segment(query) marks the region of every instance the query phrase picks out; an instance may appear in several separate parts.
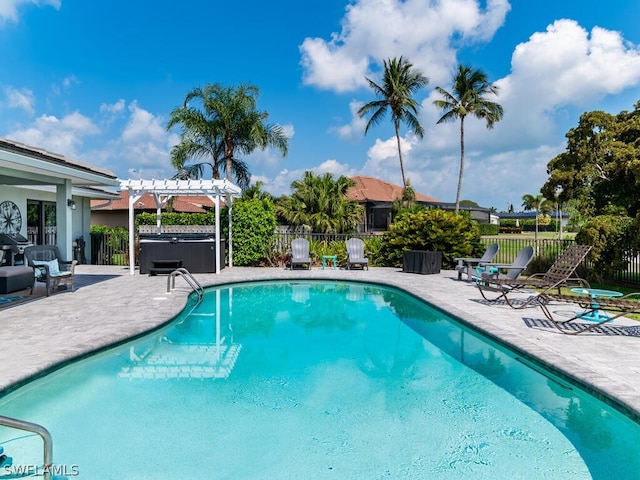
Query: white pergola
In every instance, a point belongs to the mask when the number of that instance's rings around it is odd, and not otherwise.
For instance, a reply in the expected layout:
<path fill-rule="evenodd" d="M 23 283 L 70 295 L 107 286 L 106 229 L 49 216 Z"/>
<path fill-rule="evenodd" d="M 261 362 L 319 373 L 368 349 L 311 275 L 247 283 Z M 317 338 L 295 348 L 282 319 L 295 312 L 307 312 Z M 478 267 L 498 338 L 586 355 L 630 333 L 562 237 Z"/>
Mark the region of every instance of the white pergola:
<path fill-rule="evenodd" d="M 220 274 L 220 200 L 222 196 L 237 197 L 241 194 L 241 188 L 227 180 L 137 180 L 121 180 L 120 189 L 129 191 L 129 252 L 130 274 L 134 276 L 135 262 L 135 236 L 134 205 L 146 191 L 155 197 L 157 212 L 157 232 L 161 234 L 161 210 L 170 198 L 174 196 L 207 196 L 215 205 L 215 246 L 216 274 Z M 229 248 L 229 266 L 232 267 L 232 240 L 231 209 L 229 209 Z"/>

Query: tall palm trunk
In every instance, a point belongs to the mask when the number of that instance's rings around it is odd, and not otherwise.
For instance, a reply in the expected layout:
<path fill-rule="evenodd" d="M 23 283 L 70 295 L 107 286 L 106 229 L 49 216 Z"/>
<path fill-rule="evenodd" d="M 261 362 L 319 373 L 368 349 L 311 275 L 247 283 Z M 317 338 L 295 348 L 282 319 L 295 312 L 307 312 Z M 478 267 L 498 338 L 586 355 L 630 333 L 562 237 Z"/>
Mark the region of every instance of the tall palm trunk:
<path fill-rule="evenodd" d="M 399 159 L 403 186 L 406 190 L 407 185 L 402 155 L 401 150 L 401 143 L 399 133 L 399 120 L 394 120 L 395 131 L 399 156 Z"/>
<path fill-rule="evenodd" d="M 459 177 L 457 189 L 455 209 L 455 213 L 458 214 L 459 212 L 459 208 L 461 192 L 462 183 L 464 167 L 464 116 L 461 116 L 460 129 L 460 135 L 461 155 L 460 164 Z"/>

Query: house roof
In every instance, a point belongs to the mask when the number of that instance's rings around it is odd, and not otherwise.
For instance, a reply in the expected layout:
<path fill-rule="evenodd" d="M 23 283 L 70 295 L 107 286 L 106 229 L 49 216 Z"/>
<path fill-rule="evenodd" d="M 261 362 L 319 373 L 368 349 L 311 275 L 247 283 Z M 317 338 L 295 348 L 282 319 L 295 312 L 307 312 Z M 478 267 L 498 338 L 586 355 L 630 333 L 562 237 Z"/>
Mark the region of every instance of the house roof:
<path fill-rule="evenodd" d="M 62 155 L 24 144 L 5 138 L 0 137 L 0 184 L 21 186 L 32 185 L 36 186 L 57 185 L 70 180 L 73 187 L 94 187 L 117 186 L 119 182 L 114 174 L 108 170 L 97 167 L 70 159 Z"/>
<path fill-rule="evenodd" d="M 214 208 L 214 204 L 208 196 L 173 196 L 173 211 L 177 212 L 192 213 L 203 213 Z M 106 202 L 102 200 L 91 200 L 91 209 L 94 211 L 128 211 L 129 205 L 129 189 L 118 192 L 120 198 L 110 202 Z M 156 204 L 154 196 L 150 193 L 146 191 L 134 205 L 135 210 L 145 210 L 156 211 Z"/>
<path fill-rule="evenodd" d="M 371 177 L 365 176 L 356 176 L 352 178 L 356 185 L 348 189 L 346 196 L 349 200 L 354 200 L 360 202 L 370 201 L 391 202 L 402 197 L 403 187 Z M 420 202 L 430 202 L 441 203 L 437 199 L 415 192 L 416 200 Z"/>

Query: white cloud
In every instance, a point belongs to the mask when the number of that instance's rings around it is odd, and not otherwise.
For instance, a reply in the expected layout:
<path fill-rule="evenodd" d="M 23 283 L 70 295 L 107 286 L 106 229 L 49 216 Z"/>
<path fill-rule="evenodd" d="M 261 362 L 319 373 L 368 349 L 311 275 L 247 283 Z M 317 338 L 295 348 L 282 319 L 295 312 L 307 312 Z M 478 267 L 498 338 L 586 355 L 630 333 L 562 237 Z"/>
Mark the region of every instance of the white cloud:
<path fill-rule="evenodd" d="M 7 136 L 17 141 L 42 148 L 72 158 L 79 159 L 78 150 L 82 145 L 85 137 L 99 133 L 98 127 L 87 117 L 78 112 L 74 112 L 61 118 L 43 115 L 37 118 L 31 125 L 11 132 Z"/>
<path fill-rule="evenodd" d="M 126 104 L 125 99 L 119 99 L 118 101 L 112 104 L 108 104 L 104 103 L 100 105 L 100 112 L 105 113 L 115 114 L 119 114 L 123 112 L 125 108 Z"/>
<path fill-rule="evenodd" d="M 62 82 L 62 84 L 63 88 L 67 89 L 74 85 L 79 85 L 80 81 L 74 75 L 70 75 L 72 76 L 65 77 Z"/>
<path fill-rule="evenodd" d="M 295 134 L 295 130 L 293 125 L 291 124 L 287 124 L 285 125 L 281 125 L 281 127 L 285 136 L 289 139 L 291 139 Z"/>
<path fill-rule="evenodd" d="M 166 131 L 163 125 L 163 119 L 140 107 L 136 101 L 132 101 L 127 108 L 129 115 L 118 139 L 109 145 L 109 151 L 110 163 L 117 163 L 120 170 L 125 171 L 130 175 L 133 169 L 136 173 L 135 178 L 169 178 L 175 173 L 170 160 L 170 148 L 176 141 L 176 135 Z M 124 100 L 120 100 L 113 105 L 101 105 L 101 111 L 108 113 L 123 113 L 125 105 Z"/>
<path fill-rule="evenodd" d="M 571 103 L 579 105 L 599 99 L 608 94 L 618 93 L 625 88 L 635 85 L 640 81 L 640 49 L 624 41 L 620 33 L 594 26 L 590 34 L 573 20 L 559 20 L 548 26 L 546 31 L 533 34 L 527 42 L 517 46 L 512 57 L 512 72 L 508 79 L 517 87 L 526 85 L 530 96 L 532 96 L 531 106 L 538 105 L 537 110 L 553 108 L 566 103 Z"/>
<path fill-rule="evenodd" d="M 354 100 L 350 102 L 349 107 L 351 118 L 350 123 L 342 126 L 330 127 L 329 131 L 335 133 L 340 139 L 347 140 L 360 139 L 362 136 L 366 126 L 367 120 L 359 116 L 357 112 L 363 104 L 362 102 Z"/>
<path fill-rule="evenodd" d="M 39 6 L 51 6 L 58 10 L 60 9 L 61 4 L 61 0 L 0 0 L 0 23 L 7 21 L 18 22 L 18 10 L 22 5 L 29 4 L 33 4 Z"/>
<path fill-rule="evenodd" d="M 123 140 L 128 143 L 132 143 L 143 140 L 148 140 L 165 143 L 167 138 L 168 134 L 162 124 L 162 119 L 139 107 L 135 100 L 128 107 L 131 114 L 128 122 L 122 134 Z"/>
<path fill-rule="evenodd" d="M 436 84 L 448 80 L 451 67 L 455 62 L 455 51 L 451 44 L 451 39 L 459 37 L 468 42 L 487 41 L 503 23 L 510 6 L 508 0 L 490 0 L 484 10 L 477 0 L 450 0 L 443 2 L 432 0 L 359 0 L 348 6 L 340 33 L 333 33 L 329 41 L 317 38 L 306 38 L 300 48 L 302 55 L 301 63 L 304 69 L 303 80 L 305 84 L 341 92 L 351 91 L 366 85 L 365 76 L 371 77 L 370 61 L 380 66 L 383 59 L 402 55 L 407 58 Z"/>
<path fill-rule="evenodd" d="M 311 171 L 318 175 L 322 175 L 326 173 L 331 173 L 336 178 L 343 176 L 351 177 L 358 174 L 355 170 L 348 165 L 337 162 L 335 159 L 327 159 L 318 166 L 301 169 L 292 170 L 284 169 L 279 172 L 275 177 L 271 178 L 265 175 L 254 175 L 251 179 L 252 184 L 261 180 L 264 184 L 263 190 L 268 192 L 275 196 L 288 195 L 292 194 L 290 186 L 293 181 L 301 179 L 306 171 Z"/>
<path fill-rule="evenodd" d="M 16 108 L 23 109 L 27 114 L 31 116 L 35 114 L 35 95 L 31 90 L 24 88 L 18 90 L 11 87 L 6 87 L 3 89 L 7 100 L 7 104 L 9 108 Z"/>

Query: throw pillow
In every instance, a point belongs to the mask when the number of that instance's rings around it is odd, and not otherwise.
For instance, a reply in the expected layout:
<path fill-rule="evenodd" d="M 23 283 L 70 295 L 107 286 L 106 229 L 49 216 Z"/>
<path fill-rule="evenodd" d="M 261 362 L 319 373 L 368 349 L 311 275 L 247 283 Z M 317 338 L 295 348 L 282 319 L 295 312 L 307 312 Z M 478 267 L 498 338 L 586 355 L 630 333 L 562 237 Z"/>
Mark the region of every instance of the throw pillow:
<path fill-rule="evenodd" d="M 44 265 L 48 266 L 50 275 L 57 275 L 60 273 L 58 259 L 54 259 L 50 261 L 41 261 L 33 260 L 33 264 L 37 266 L 41 265 L 45 266 Z"/>

